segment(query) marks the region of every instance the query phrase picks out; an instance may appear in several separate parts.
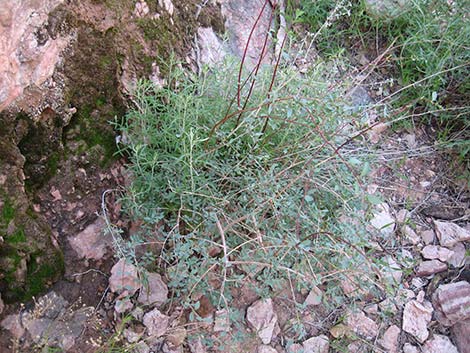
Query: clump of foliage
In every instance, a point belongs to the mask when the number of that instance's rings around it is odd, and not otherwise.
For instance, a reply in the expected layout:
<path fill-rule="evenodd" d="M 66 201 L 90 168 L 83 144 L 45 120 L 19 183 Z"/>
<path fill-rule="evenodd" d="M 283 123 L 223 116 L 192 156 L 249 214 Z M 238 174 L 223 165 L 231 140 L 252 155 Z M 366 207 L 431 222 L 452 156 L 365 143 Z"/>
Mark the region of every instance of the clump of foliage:
<path fill-rule="evenodd" d="M 362 183 L 369 171 L 369 163 L 361 159 L 348 141 L 355 133 L 353 127 L 355 120 L 344 98 L 345 88 L 333 81 L 321 62 L 306 74 L 300 74 L 287 64 L 261 69 L 256 74 L 244 73 L 245 83 L 237 77 L 236 63 L 229 62 L 217 70 L 205 71 L 200 77 L 192 76 L 172 66 L 168 85 L 162 89 L 149 82 L 140 82 L 133 99 L 135 106 L 119 126 L 126 142 L 120 150 L 129 157 L 132 182 L 124 199 L 128 212 L 134 217 L 144 221 L 142 237 L 133 238 L 132 246 L 152 241 L 163 245 L 150 262 L 158 260 L 165 268 L 176 295 L 188 299 L 195 290 L 210 294 L 215 304 L 226 307 L 231 298 L 231 287 L 251 281 L 262 296 L 284 284 L 289 279 L 306 288 L 316 283 L 327 283 L 346 270 L 363 277 L 370 284 L 375 280 L 374 267 L 361 249 L 368 244 L 369 236 L 363 224 L 370 204 L 362 191 Z M 134 258 L 136 253 L 126 245 L 121 246 L 122 251 Z"/>
<path fill-rule="evenodd" d="M 315 38 L 315 44 L 322 54 L 331 57 L 345 52 L 345 48 L 361 48 L 366 51 L 375 48 L 377 57 L 389 50 L 383 58 L 393 65 L 395 72 L 391 72 L 392 76 L 398 77 L 398 84 L 396 91 L 401 90 L 389 100 L 396 108 L 407 107 L 412 113 L 420 116 L 422 120 L 436 124 L 441 137 L 452 145 L 457 145 L 462 156 L 468 155 L 470 150 L 468 140 L 470 125 L 470 110 L 467 104 L 470 97 L 469 67 L 470 63 L 469 36 L 470 38 L 470 19 L 467 13 L 469 4 L 467 0 L 447 2 L 435 0 L 422 0 L 409 2 L 393 16 L 376 17 L 368 12 L 364 1 L 306 1 L 301 1 L 296 14 L 297 21 L 307 25 L 309 30 L 318 34 Z"/>

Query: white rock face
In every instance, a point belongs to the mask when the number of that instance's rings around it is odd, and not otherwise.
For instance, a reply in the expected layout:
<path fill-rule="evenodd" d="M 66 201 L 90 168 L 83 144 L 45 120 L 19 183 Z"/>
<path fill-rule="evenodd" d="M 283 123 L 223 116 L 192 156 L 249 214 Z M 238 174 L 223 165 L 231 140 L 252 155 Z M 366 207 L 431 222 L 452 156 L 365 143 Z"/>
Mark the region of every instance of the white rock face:
<path fill-rule="evenodd" d="M 433 309 L 431 303 L 427 301 L 423 301 L 422 303 L 417 300 L 413 300 L 405 304 L 403 315 L 402 329 L 406 332 L 414 336 L 419 342 L 423 343 L 429 336 L 429 332 L 427 326 L 430 322 L 432 317 Z"/>
<path fill-rule="evenodd" d="M 264 344 L 266 345 L 270 343 L 277 325 L 277 316 L 274 312 L 273 304 L 271 299 L 266 299 L 264 300 L 258 300 L 247 309 L 247 320 L 250 325 L 256 330 L 257 334 Z"/>
<path fill-rule="evenodd" d="M 48 14 L 65 0 L 46 0 L 42 1 L 30 0 L 2 0 L 0 7 L 0 112 L 8 106 L 17 98 L 21 96 L 26 88 L 30 86 L 40 87 L 51 77 L 60 59 L 60 53 L 70 44 L 71 38 L 58 37 L 54 39 L 46 37 L 45 43 L 36 35 L 40 29 L 44 27 L 48 19 Z"/>
<path fill-rule="evenodd" d="M 111 275 L 109 279 L 109 285 L 112 292 L 120 294 L 126 291 L 128 295 L 133 295 L 137 290 L 141 288 L 141 283 L 138 277 L 138 273 L 137 269 L 134 265 L 127 263 L 125 259 L 121 259 L 115 264 L 111 270 Z"/>

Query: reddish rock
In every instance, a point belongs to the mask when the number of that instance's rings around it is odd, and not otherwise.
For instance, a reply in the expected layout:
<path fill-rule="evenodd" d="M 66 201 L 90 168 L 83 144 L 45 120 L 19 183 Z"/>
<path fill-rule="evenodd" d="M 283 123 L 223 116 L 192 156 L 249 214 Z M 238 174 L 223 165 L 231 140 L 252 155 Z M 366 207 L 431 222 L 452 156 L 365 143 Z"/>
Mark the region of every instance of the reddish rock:
<path fill-rule="evenodd" d="M 461 353 L 470 353 L 470 319 L 459 322 L 454 325 L 451 330 L 454 340 L 460 352 Z"/>
<path fill-rule="evenodd" d="M 147 273 L 145 276 L 143 281 L 144 283 L 140 291 L 138 298 L 138 302 L 146 305 L 150 305 L 154 304 L 159 306 L 165 303 L 168 298 L 168 289 L 167 285 L 163 282 L 162 278 L 159 274 L 155 273 Z"/>
<path fill-rule="evenodd" d="M 422 348 L 422 353 L 459 353 L 456 347 L 455 347 L 447 336 L 439 335 L 435 334 L 433 338 L 426 342 Z"/>
<path fill-rule="evenodd" d="M 446 222 L 434 221 L 435 229 L 436 233 L 441 245 L 447 247 L 451 247 L 455 246 L 458 242 L 469 241 L 470 239 L 470 231 L 462 227 L 461 227 L 454 223 Z"/>
<path fill-rule="evenodd" d="M 255 329 L 259 337 L 262 341 L 266 345 L 270 343 L 275 331 L 277 324 L 277 316 L 274 311 L 273 304 L 271 299 L 264 300 L 258 300 L 247 309 L 247 320 L 250 325 Z"/>
<path fill-rule="evenodd" d="M 414 336 L 419 342 L 423 343 L 429 336 L 429 332 L 427 326 L 430 322 L 432 318 L 433 309 L 431 303 L 427 301 L 420 302 L 417 300 L 412 300 L 406 304 L 404 310 L 403 314 L 403 318 L 402 329 L 406 332 Z"/>
<path fill-rule="evenodd" d="M 433 304 L 436 310 L 436 317 L 440 323 L 446 326 L 451 326 L 457 322 L 461 322 L 467 319 L 470 319 L 470 283 L 463 281 L 453 283 L 440 285 L 433 296 Z"/>
<path fill-rule="evenodd" d="M 120 294 L 127 291 L 128 295 L 132 295 L 141 287 L 141 283 L 138 277 L 138 273 L 137 268 L 133 265 L 126 262 L 126 259 L 121 259 L 115 264 L 111 270 L 111 275 L 109 279 L 109 285 L 112 292 Z"/>
<path fill-rule="evenodd" d="M 454 252 L 446 248 L 440 246 L 434 245 L 428 245 L 423 248 L 421 252 L 422 256 L 426 259 L 437 259 L 443 262 L 447 262 L 452 256 Z"/>
<path fill-rule="evenodd" d="M 378 333 L 378 326 L 375 321 L 369 318 L 361 311 L 357 312 L 349 312 L 346 318 L 346 323 L 349 328 L 354 332 L 359 335 L 367 339 L 372 339 L 376 337 Z"/>
<path fill-rule="evenodd" d="M 156 338 L 160 337 L 166 333 L 169 326 L 169 317 L 161 313 L 158 309 L 154 309 L 144 315 L 143 319 L 143 323 L 147 328 L 149 336 L 155 337 Z"/>
<path fill-rule="evenodd" d="M 431 260 L 429 261 L 423 261 L 416 270 L 416 274 L 417 276 L 421 276 L 423 277 L 432 275 L 437 273 L 442 272 L 447 270 L 447 265 L 438 260 Z"/>
<path fill-rule="evenodd" d="M 382 347 L 389 353 L 397 353 L 398 351 L 398 340 L 401 330 L 395 325 L 391 325 L 385 332 L 382 339 L 379 342 Z"/>

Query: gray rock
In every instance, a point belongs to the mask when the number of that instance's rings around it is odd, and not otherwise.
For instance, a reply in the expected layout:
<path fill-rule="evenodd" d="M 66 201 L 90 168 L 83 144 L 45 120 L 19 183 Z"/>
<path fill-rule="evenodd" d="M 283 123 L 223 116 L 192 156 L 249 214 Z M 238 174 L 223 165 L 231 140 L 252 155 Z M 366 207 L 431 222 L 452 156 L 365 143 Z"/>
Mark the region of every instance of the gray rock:
<path fill-rule="evenodd" d="M 250 306 L 247 310 L 247 314 L 246 318 L 248 323 L 256 330 L 257 334 L 262 341 L 266 345 L 270 343 L 276 328 L 278 318 L 274 311 L 272 300 L 270 299 L 262 299 L 257 301 Z"/>
<path fill-rule="evenodd" d="M 258 353 L 278 353 L 277 350 L 270 346 L 266 345 L 262 345 L 258 347 L 257 352 Z"/>
<path fill-rule="evenodd" d="M 0 326 L 4 329 L 10 332 L 16 339 L 20 339 L 24 334 L 25 330 L 21 324 L 20 318 L 20 314 L 12 314 L 7 316 L 1 321 Z"/>
<path fill-rule="evenodd" d="M 403 347 L 403 353 L 420 353 L 417 347 L 409 343 L 405 343 Z"/>
<path fill-rule="evenodd" d="M 451 326 L 456 323 L 470 319 L 470 283 L 463 281 L 453 283 L 440 285 L 433 295 L 433 304 L 436 310 L 436 317 L 440 323 L 446 326 Z"/>
<path fill-rule="evenodd" d="M 124 298 L 116 300 L 115 306 L 114 306 L 116 313 L 121 314 L 129 311 L 132 310 L 133 306 L 133 304 L 131 300 L 127 297 Z"/>
<path fill-rule="evenodd" d="M 394 232 L 395 228 L 395 218 L 391 215 L 390 208 L 386 203 L 384 203 L 377 206 L 377 209 L 373 217 L 370 222 L 372 226 L 381 232 L 385 236 L 389 236 Z"/>
<path fill-rule="evenodd" d="M 138 302 L 145 305 L 155 305 L 159 306 L 163 304 L 167 301 L 168 297 L 168 288 L 160 275 L 156 273 L 147 273 L 144 278 L 144 282 L 139 294 L 138 298 Z"/>
<path fill-rule="evenodd" d="M 419 235 L 422 240 L 426 245 L 433 244 L 435 239 L 435 232 L 432 230 L 425 230 L 420 232 L 419 231 Z"/>

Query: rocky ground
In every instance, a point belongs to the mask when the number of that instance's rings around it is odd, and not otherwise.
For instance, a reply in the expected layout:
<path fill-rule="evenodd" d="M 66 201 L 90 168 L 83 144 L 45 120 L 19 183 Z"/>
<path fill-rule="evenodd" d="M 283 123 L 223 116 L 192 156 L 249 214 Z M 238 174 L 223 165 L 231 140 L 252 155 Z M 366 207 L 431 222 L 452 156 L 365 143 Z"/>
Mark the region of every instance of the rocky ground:
<path fill-rule="evenodd" d="M 353 278 L 340 283 L 346 302 L 333 310 L 327 305 L 330 294 L 321 285 L 308 292 L 297 292 L 291 282 L 265 300 L 257 296 L 248 283 L 234 292 L 232 305 L 239 317 L 214 307 L 203 293 L 194 294 L 192 308 L 183 307 L 168 289 L 166 273 L 144 272 L 114 257 L 113 238 L 106 230 L 106 221 L 112 221 L 130 235 L 139 227 L 122 216 L 117 190 L 128 183 L 124 162 L 112 157 L 115 136 L 107 121 L 125 110 L 126 98 L 137 77 L 146 76 L 161 85 L 162 63 L 150 59 L 167 51 L 160 34 L 171 29 L 177 34 L 167 40 L 179 48 L 189 68 L 197 72 L 202 63 L 216 64 L 226 52 L 241 56 L 258 3 L 253 1 L 182 2 L 160 1 L 156 5 L 148 2 L 85 1 L 81 2 L 52 0 L 41 3 L 26 1 L 9 1 L 0 11 L 0 76 L 3 80 L 0 93 L 0 205 L 2 217 L 0 221 L 2 266 L 0 310 L 0 352 L 108 352 L 115 351 L 144 352 L 255 352 L 259 353 L 394 352 L 415 353 L 470 352 L 470 258 L 468 251 L 470 239 L 468 181 L 457 179 L 456 165 L 435 149 L 430 138 L 432 131 L 390 132 L 380 125 L 370 131 L 368 139 L 371 144 L 380 145 L 384 158 L 374 170 L 368 193 L 385 196 L 387 202 L 378 206 L 370 225 L 382 234 L 375 244 L 369 244 L 370 255 L 384 260 L 383 275 L 395 282 L 394 290 L 383 289 L 380 294 L 369 292 Z M 270 19 L 266 16 L 261 19 L 249 57 L 254 61 L 261 48 Z M 357 96 L 358 103 L 376 99 L 374 90 L 362 85 Z M 307 335 L 299 341 L 294 322 L 302 322 Z M 228 44 L 219 38 L 223 29 L 229 32 Z M 106 139 L 89 138 L 94 132 Z M 102 217 L 103 206 L 107 211 L 107 220 Z"/>

